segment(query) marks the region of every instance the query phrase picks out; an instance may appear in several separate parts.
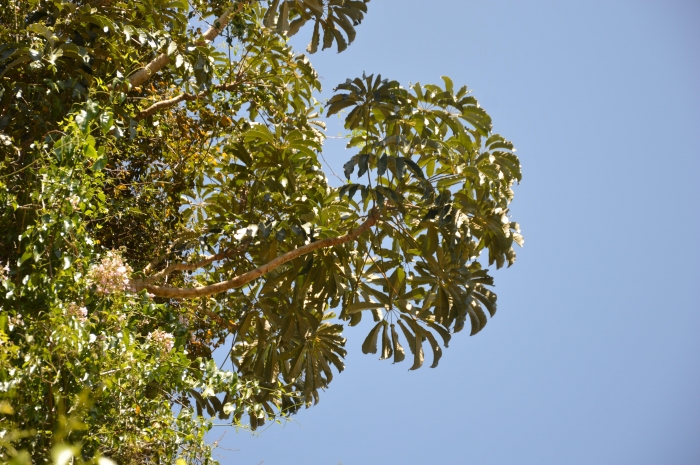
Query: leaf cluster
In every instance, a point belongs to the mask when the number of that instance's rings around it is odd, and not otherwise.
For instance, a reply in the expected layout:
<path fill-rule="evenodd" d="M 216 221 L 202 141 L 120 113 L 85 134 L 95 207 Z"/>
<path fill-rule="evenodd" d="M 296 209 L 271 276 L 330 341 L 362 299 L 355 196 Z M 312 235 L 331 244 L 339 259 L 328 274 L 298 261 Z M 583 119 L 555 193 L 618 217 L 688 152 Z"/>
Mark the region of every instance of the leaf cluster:
<path fill-rule="evenodd" d="M 316 403 L 344 364 L 347 349 L 343 328 L 360 324 L 364 313 L 372 320 L 361 350 L 399 363 L 412 354 L 411 370 L 422 366 L 429 346 L 435 368 L 453 336 L 469 323 L 471 335 L 478 333 L 497 310 L 488 267 L 512 266 L 523 238 L 508 209 L 522 171 L 512 143 L 492 131 L 491 119 L 465 86 L 457 89 L 446 76 L 441 84 L 402 86 L 396 81 L 366 75 L 341 83 L 327 102 L 316 101 L 321 84 L 307 57 L 288 46 L 287 39 L 307 25 L 311 36 L 310 53 L 335 46 L 341 52 L 352 42 L 367 10 L 368 0 L 191 0 L 13 0 L 0 13 L 0 391 L 13 413 L 0 416 L 3 431 L 34 430 L 36 435 L 19 439 L 21 447 L 46 461 L 72 408 L 81 426 L 60 440 L 82 444 L 82 459 L 106 455 L 124 463 L 149 461 L 211 463 L 211 449 L 203 438 L 215 421 L 254 429 Z M 345 183 L 333 188 L 323 171 L 324 114 L 343 116 L 351 155 L 344 166 Z M 91 273 L 106 255 L 123 260 L 129 285 L 111 295 L 101 294 Z M 230 370 L 215 365 L 212 353 L 226 350 Z"/>

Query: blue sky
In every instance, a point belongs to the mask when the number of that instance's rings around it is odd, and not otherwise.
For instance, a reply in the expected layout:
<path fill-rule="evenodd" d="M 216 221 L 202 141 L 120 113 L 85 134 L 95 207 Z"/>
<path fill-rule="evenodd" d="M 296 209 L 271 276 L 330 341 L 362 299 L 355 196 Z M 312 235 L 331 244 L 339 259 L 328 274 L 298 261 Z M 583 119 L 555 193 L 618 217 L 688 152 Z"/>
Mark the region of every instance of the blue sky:
<path fill-rule="evenodd" d="M 360 352 L 367 326 L 347 330 L 347 369 L 335 379 L 316 407 L 303 411 L 286 425 L 273 425 L 254 435 L 218 427 L 212 437 L 222 437 L 221 464 L 267 465 L 500 464 L 699 464 L 700 458 L 700 249 L 698 245 L 700 181 L 700 1 L 588 1 L 570 2 L 373 0 L 354 44 L 341 55 L 329 50 L 309 57 L 323 79 L 325 99 L 336 84 L 366 71 L 403 82 L 439 83 L 441 74 L 450 76 L 456 85 L 467 84 L 494 120 L 494 130 L 516 143 L 525 174 L 510 213 L 522 226 L 526 242 L 513 268 L 496 272 L 499 312 L 476 337 L 458 333 L 437 368 L 408 372 L 409 362 L 395 365 Z M 324 154 L 337 172 L 352 153 L 344 150 L 344 140 L 328 139 Z M 302 51 L 311 33 L 307 29 L 292 41 Z M 341 131 L 336 118 L 330 119 L 329 135 Z"/>

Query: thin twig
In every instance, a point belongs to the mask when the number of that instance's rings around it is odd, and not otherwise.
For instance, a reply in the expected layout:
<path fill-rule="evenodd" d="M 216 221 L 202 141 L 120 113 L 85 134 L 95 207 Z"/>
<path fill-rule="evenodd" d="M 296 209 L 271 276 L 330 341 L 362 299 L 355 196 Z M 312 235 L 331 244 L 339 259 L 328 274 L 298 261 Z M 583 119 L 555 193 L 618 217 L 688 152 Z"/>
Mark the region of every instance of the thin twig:
<path fill-rule="evenodd" d="M 226 9 L 222 15 L 215 21 L 213 26 L 208 29 L 194 44 L 198 46 L 204 45 L 212 41 L 226 26 L 233 15 L 241 11 L 249 2 L 247 1 L 242 1 L 234 7 Z M 162 53 L 142 68 L 133 74 L 128 79 L 132 88 L 139 86 L 160 70 L 167 65 L 170 59 L 167 54 Z"/>
<path fill-rule="evenodd" d="M 246 250 L 249 243 L 246 243 L 238 247 L 206 257 L 198 262 L 190 263 L 181 263 L 171 264 L 163 270 L 150 276 L 143 278 L 144 283 L 149 284 L 167 276 L 176 271 L 193 271 L 209 265 L 214 262 L 228 258 L 236 254 L 240 254 Z"/>
<path fill-rule="evenodd" d="M 238 82 L 233 83 L 230 83 L 213 86 L 209 89 L 196 94 L 184 93 L 180 94 L 175 97 L 157 102 L 153 104 L 149 107 L 139 112 L 135 119 L 140 120 L 148 117 L 165 108 L 173 106 L 183 101 L 190 101 L 197 100 L 206 96 L 215 90 L 219 90 L 228 91 L 234 89 Z"/>
<path fill-rule="evenodd" d="M 279 256 L 266 264 L 231 279 L 213 284 L 204 286 L 188 288 L 177 288 L 166 286 L 157 286 L 148 284 L 143 277 L 131 280 L 131 286 L 137 291 L 145 289 L 154 296 L 176 299 L 188 299 L 209 296 L 240 287 L 256 279 L 290 261 L 301 256 L 320 249 L 340 245 L 354 240 L 375 225 L 379 219 L 379 209 L 372 209 L 366 220 L 357 228 L 342 236 L 325 239 L 310 243 Z"/>

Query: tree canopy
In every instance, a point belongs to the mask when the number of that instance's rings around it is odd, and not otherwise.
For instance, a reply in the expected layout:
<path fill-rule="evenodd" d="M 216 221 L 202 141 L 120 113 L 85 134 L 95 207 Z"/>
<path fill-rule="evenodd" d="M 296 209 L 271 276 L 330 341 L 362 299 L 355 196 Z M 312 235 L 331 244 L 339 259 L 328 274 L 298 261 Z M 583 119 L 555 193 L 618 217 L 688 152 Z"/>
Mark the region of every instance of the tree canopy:
<path fill-rule="evenodd" d="M 360 350 L 419 369 L 428 351 L 434 368 L 453 335 L 468 325 L 474 336 L 497 310 L 488 267 L 510 266 L 515 260 L 514 243 L 522 245 L 518 224 L 510 220 L 508 207 L 522 172 L 512 143 L 492 131 L 491 119 L 468 90 L 443 77 L 441 84 L 402 85 L 378 75 L 363 75 L 339 84 L 328 101 L 318 101 L 321 84 L 306 55 L 292 50 L 287 39 L 297 33 L 309 35 L 308 54 L 331 47 L 342 53 L 354 39 L 370 0 L 7 0 L 0 12 L 0 425 L 0 458 L 18 463 L 43 463 L 64 453 L 87 461 L 104 455 L 120 463 L 212 463 L 211 450 L 204 437 L 214 420 L 255 428 L 267 421 L 281 419 L 319 401 L 319 394 L 345 366 L 344 325 L 358 325 L 364 316 L 373 322 Z M 350 156 L 344 166 L 345 183 L 334 188 L 324 173 L 321 158 L 326 115 L 343 115 Z M 227 364 L 219 368 L 211 355 L 218 347 L 227 352 Z"/>

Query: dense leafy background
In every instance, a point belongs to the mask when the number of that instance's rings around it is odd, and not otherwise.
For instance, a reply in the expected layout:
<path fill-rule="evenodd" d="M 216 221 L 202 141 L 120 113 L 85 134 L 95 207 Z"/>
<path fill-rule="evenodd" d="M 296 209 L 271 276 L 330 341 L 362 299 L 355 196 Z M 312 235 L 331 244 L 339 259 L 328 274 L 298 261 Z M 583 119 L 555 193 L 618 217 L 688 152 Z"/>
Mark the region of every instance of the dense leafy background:
<path fill-rule="evenodd" d="M 315 100 L 321 84 L 307 57 L 291 49 L 286 39 L 311 24 L 310 53 L 333 46 L 340 52 L 352 41 L 367 9 L 366 1 L 196 2 L 157 0 L 71 2 L 39 0 L 12 3 L 2 13 L 0 56 L 2 249 L 1 371 L 2 393 L 3 458 L 25 464 L 27 453 L 42 463 L 64 443 L 74 443 L 86 461 L 103 454 L 120 462 L 211 462 L 211 449 L 202 439 L 214 420 L 255 430 L 269 420 L 277 421 L 319 402 L 321 393 L 345 366 L 345 325 L 357 326 L 365 315 L 375 320 L 360 349 L 418 370 L 429 352 L 433 369 L 456 332 L 478 334 L 497 311 L 490 269 L 513 265 L 523 238 L 508 209 L 522 171 L 512 143 L 493 131 L 492 120 L 468 89 L 443 76 L 440 84 L 401 85 L 376 73 L 345 80 L 326 103 Z M 343 167 L 346 183 L 332 188 L 322 168 L 323 115 L 343 115 L 350 155 Z M 227 361 L 218 369 L 212 351 L 227 346 Z"/>

